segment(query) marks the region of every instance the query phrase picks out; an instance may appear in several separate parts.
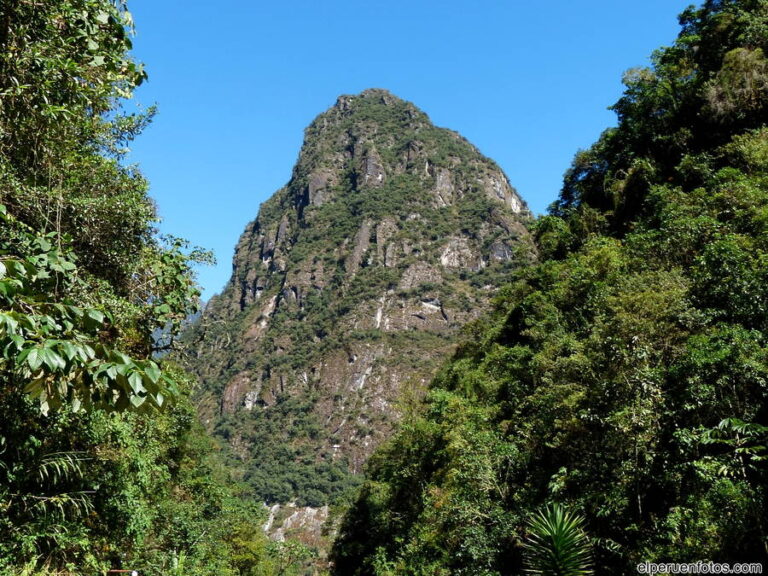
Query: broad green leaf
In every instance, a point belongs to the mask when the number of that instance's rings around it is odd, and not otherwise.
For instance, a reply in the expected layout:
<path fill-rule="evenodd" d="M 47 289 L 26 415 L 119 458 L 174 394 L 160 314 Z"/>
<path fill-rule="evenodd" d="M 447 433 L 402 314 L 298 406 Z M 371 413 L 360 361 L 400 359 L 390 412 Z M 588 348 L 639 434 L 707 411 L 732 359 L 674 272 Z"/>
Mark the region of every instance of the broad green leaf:
<path fill-rule="evenodd" d="M 141 376 L 138 371 L 133 371 L 128 377 L 128 381 L 131 388 L 135 393 L 139 393 L 146 392 L 146 389 L 144 388 Z"/>
<path fill-rule="evenodd" d="M 49 348 L 44 348 L 40 350 L 39 355 L 43 364 L 52 372 L 66 369 L 66 363 L 62 357 L 53 350 Z"/>
<path fill-rule="evenodd" d="M 67 306 L 67 311 L 69 315 L 73 318 L 82 318 L 84 314 L 84 310 L 82 308 L 75 306 Z"/>
<path fill-rule="evenodd" d="M 157 383 L 160 378 L 161 372 L 158 366 L 152 362 L 151 362 L 145 367 L 144 371 L 145 373 L 153 383 Z"/>
<path fill-rule="evenodd" d="M 100 311 L 95 309 L 89 309 L 85 311 L 86 317 L 91 320 L 99 326 L 103 324 L 105 318 L 104 314 Z"/>
<path fill-rule="evenodd" d="M 82 355 L 84 355 L 84 360 L 87 360 L 94 359 L 96 355 L 95 350 L 90 346 L 86 344 L 84 344 L 81 348 L 80 350 L 82 351 Z"/>
<path fill-rule="evenodd" d="M 37 242 L 39 249 L 43 251 L 44 252 L 49 252 L 52 248 L 51 244 L 47 239 L 43 238 L 39 238 Z M 45 257 L 47 260 L 47 255 L 40 255 L 41 257 Z"/>
<path fill-rule="evenodd" d="M 13 358 L 19 350 L 23 347 L 24 339 L 20 334 L 14 334 L 9 337 L 6 345 L 3 350 L 3 358 L 9 360 Z"/>
<path fill-rule="evenodd" d="M 68 341 L 63 341 L 60 346 L 64 355 L 69 361 L 73 361 L 76 357 L 78 353 L 78 349 L 73 343 Z"/>
<path fill-rule="evenodd" d="M 41 350 L 38 348 L 31 348 L 26 357 L 26 362 L 30 369 L 33 373 L 38 371 L 42 364 L 43 360 L 41 354 Z"/>
<path fill-rule="evenodd" d="M 34 397 L 39 396 L 43 392 L 44 388 L 44 379 L 40 378 L 36 378 L 29 381 L 24 388 L 24 392 Z"/>
<path fill-rule="evenodd" d="M 0 313 L 0 325 L 4 325 L 9 333 L 15 333 L 18 329 L 19 326 L 18 321 L 8 314 Z"/>
<path fill-rule="evenodd" d="M 113 350 L 109 356 L 117 363 L 128 365 L 133 365 L 132 359 L 125 354 L 117 350 Z"/>
<path fill-rule="evenodd" d="M 118 364 L 117 367 L 117 372 L 121 375 L 127 377 L 131 371 L 133 367 L 129 364 Z"/>
<path fill-rule="evenodd" d="M 146 402 L 146 398 L 147 397 L 136 394 L 131 396 L 130 401 L 133 406 L 137 408 L 144 404 L 145 400 Z"/>

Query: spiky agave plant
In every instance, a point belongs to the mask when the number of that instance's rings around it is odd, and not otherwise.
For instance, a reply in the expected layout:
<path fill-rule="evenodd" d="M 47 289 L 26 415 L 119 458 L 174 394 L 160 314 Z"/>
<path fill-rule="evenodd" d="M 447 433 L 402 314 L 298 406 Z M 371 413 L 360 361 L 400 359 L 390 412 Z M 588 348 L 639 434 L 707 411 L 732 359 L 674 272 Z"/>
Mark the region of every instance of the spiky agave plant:
<path fill-rule="evenodd" d="M 590 555 L 590 544 L 584 529 L 584 517 L 571 512 L 559 504 L 551 504 L 538 511 L 528 522 L 529 535 L 525 544 L 527 573 L 542 576 L 584 576 L 593 574 Z"/>

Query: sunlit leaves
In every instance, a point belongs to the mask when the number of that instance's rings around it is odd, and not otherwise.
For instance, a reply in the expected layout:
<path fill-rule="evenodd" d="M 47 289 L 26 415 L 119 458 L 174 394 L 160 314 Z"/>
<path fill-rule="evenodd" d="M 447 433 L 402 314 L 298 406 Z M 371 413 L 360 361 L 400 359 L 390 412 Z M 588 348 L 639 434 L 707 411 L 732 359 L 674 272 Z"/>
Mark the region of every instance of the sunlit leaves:
<path fill-rule="evenodd" d="M 453 454 L 406 427 L 382 454 L 404 468 L 394 446 L 415 462 L 428 457 L 433 467 L 409 479 L 393 464 L 373 456 L 368 481 L 354 513 L 361 514 L 339 538 L 338 557 L 352 567 L 376 560 L 384 575 L 416 573 L 423 564 L 450 574 L 475 573 L 452 554 L 476 542 L 442 519 L 461 516 L 483 493 L 482 485 L 472 479 L 490 477 L 481 467 L 463 479 L 464 495 L 451 483 L 486 453 L 497 432 L 515 457 L 504 476 L 504 460 L 490 466 L 506 483 L 502 509 L 514 516 L 519 540 L 507 539 L 497 557 L 494 574 L 519 573 L 524 567 L 519 542 L 525 542 L 531 571 L 540 574 L 585 573 L 588 543 L 583 528 L 591 535 L 597 573 L 629 573 L 642 560 L 764 557 L 768 435 L 765 406 L 768 402 L 768 150 L 765 121 L 768 3 L 763 0 L 726 0 L 689 8 L 680 19 L 684 29 L 676 43 L 655 53 L 652 68 L 634 70 L 625 77 L 626 91 L 615 107 L 620 125 L 606 130 L 595 145 L 577 154 L 551 215 L 540 219 L 536 227 L 542 261 L 513 285 L 500 291 L 493 314 L 474 327 L 454 360 L 435 381 L 424 411 L 434 428 L 450 427 Z M 582 526 L 561 507 L 538 508 L 554 497 L 577 504 L 584 515 Z M 479 404 L 490 417 L 469 435 L 464 422 Z M 412 506 L 394 522 L 388 514 L 404 500 Z M 489 551 L 499 543 L 488 530 L 483 541 Z M 445 410 L 447 396 L 462 407 L 462 412 Z M 571 566 L 562 563 L 565 548 L 574 552 Z M 473 436 L 487 439 L 481 448 L 470 441 Z"/>
<path fill-rule="evenodd" d="M 69 252 L 54 245 L 49 238 L 24 231 L 23 235 L 29 250 L 25 257 L 3 256 L 3 273 L 0 277 L 0 352 L 0 364 L 10 369 L 29 395 L 39 400 L 43 413 L 60 408 L 65 403 L 75 410 L 88 410 L 98 407 L 117 409 L 162 408 L 174 395 L 174 385 L 152 360 L 138 360 L 110 347 L 100 334 L 109 329 L 110 317 L 99 309 L 77 307 L 66 300 L 60 300 L 50 291 L 51 285 L 63 290 L 67 285 L 77 282 L 76 266 Z M 16 222 L 3 211 L 3 218 L 10 226 Z"/>
<path fill-rule="evenodd" d="M 529 533 L 526 546 L 528 564 L 527 573 L 539 576 L 586 576 L 593 573 L 590 564 L 590 543 L 584 531 L 585 521 L 583 517 L 575 514 L 560 504 L 552 504 L 536 512 L 528 523 Z"/>
<path fill-rule="evenodd" d="M 747 466 L 752 469 L 768 466 L 768 427 L 754 422 L 746 422 L 737 418 L 728 418 L 721 421 L 716 428 L 708 429 L 704 431 L 702 439 L 703 444 L 714 444 L 728 447 L 736 459 L 735 466 L 728 466 L 724 464 L 720 469 L 721 474 L 727 475 L 739 470 L 744 474 Z"/>
<path fill-rule="evenodd" d="M 740 47 L 728 52 L 725 56 L 722 68 L 708 84 L 706 94 L 709 112 L 722 121 L 740 119 L 749 114 L 761 111 L 768 105 L 768 61 L 760 48 L 753 50 Z"/>
<path fill-rule="evenodd" d="M 186 376 L 165 362 L 162 368 L 152 357 L 154 328 L 168 319 L 154 317 L 161 299 L 168 305 L 161 313 L 179 316 L 196 305 L 184 299 L 194 293 L 191 270 L 182 256 L 163 263 L 162 275 L 180 275 L 176 283 L 147 282 L 140 291 L 136 284 L 154 276 L 169 247 L 154 237 L 155 207 L 147 192 L 147 183 L 135 166 L 123 164 L 129 142 L 149 123 L 154 111 L 123 113 L 121 103 L 146 76 L 129 54 L 133 21 L 122 0 L 49 0 L 0 2 L 0 369 L 0 573 L 100 573 L 118 553 L 123 560 L 137 549 L 143 557 L 164 555 L 150 531 L 178 546 L 198 547 L 219 505 L 218 485 L 206 496 L 203 514 L 198 488 L 213 484 L 207 470 L 199 472 L 180 505 L 172 477 L 200 457 L 188 447 L 187 434 L 195 419 L 188 405 L 180 409 L 176 387 Z M 188 508 L 200 517 L 194 526 L 206 526 L 190 536 L 190 524 L 178 520 Z M 169 504 L 168 522 L 153 525 L 163 504 Z M 203 573 L 227 574 L 225 558 Z M 152 552 L 137 544 L 142 538 L 153 539 Z M 152 566 L 151 572 L 165 573 L 167 565 L 159 561 Z M 158 410 L 174 404 L 177 410 Z"/>

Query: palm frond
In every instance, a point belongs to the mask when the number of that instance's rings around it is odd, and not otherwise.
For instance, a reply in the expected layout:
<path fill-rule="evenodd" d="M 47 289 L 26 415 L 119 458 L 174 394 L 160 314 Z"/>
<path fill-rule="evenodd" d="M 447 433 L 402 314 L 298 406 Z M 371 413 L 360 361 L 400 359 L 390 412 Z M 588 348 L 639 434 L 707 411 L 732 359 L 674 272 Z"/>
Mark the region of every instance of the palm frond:
<path fill-rule="evenodd" d="M 67 451 L 69 452 L 56 452 L 47 454 L 42 457 L 37 468 L 37 474 L 40 484 L 49 484 L 54 486 L 59 484 L 82 476 L 82 472 L 81 463 L 87 459 L 82 452 Z"/>
<path fill-rule="evenodd" d="M 589 540 L 584 530 L 584 518 L 571 512 L 559 504 L 552 504 L 540 509 L 528 523 L 529 535 L 524 545 L 526 552 L 526 572 L 538 576 L 585 576 L 592 575 L 590 545 Z"/>

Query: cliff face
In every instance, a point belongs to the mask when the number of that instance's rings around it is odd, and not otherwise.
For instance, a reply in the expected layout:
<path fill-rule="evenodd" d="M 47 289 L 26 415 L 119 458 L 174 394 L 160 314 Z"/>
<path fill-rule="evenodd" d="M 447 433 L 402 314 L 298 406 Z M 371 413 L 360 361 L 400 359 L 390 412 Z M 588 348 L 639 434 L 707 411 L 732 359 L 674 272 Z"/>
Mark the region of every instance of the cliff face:
<path fill-rule="evenodd" d="M 270 501 L 293 501 L 316 506 L 330 502 L 348 483 L 348 472 L 358 473 L 369 454 L 386 437 L 398 413 L 396 401 L 406 388 L 418 393 L 452 350 L 458 327 L 479 315 L 510 268 L 530 262 L 535 257 L 524 222 L 530 217 L 525 206 L 500 169 L 458 134 L 432 125 L 423 111 L 383 90 L 369 90 L 355 96 L 343 96 L 307 128 L 304 143 L 289 183 L 261 206 L 258 217 L 245 230 L 235 250 L 232 279 L 222 294 L 214 298 L 190 334 L 191 367 L 200 377 L 203 390 L 200 403 L 206 424 L 228 441 L 257 497 Z"/>

